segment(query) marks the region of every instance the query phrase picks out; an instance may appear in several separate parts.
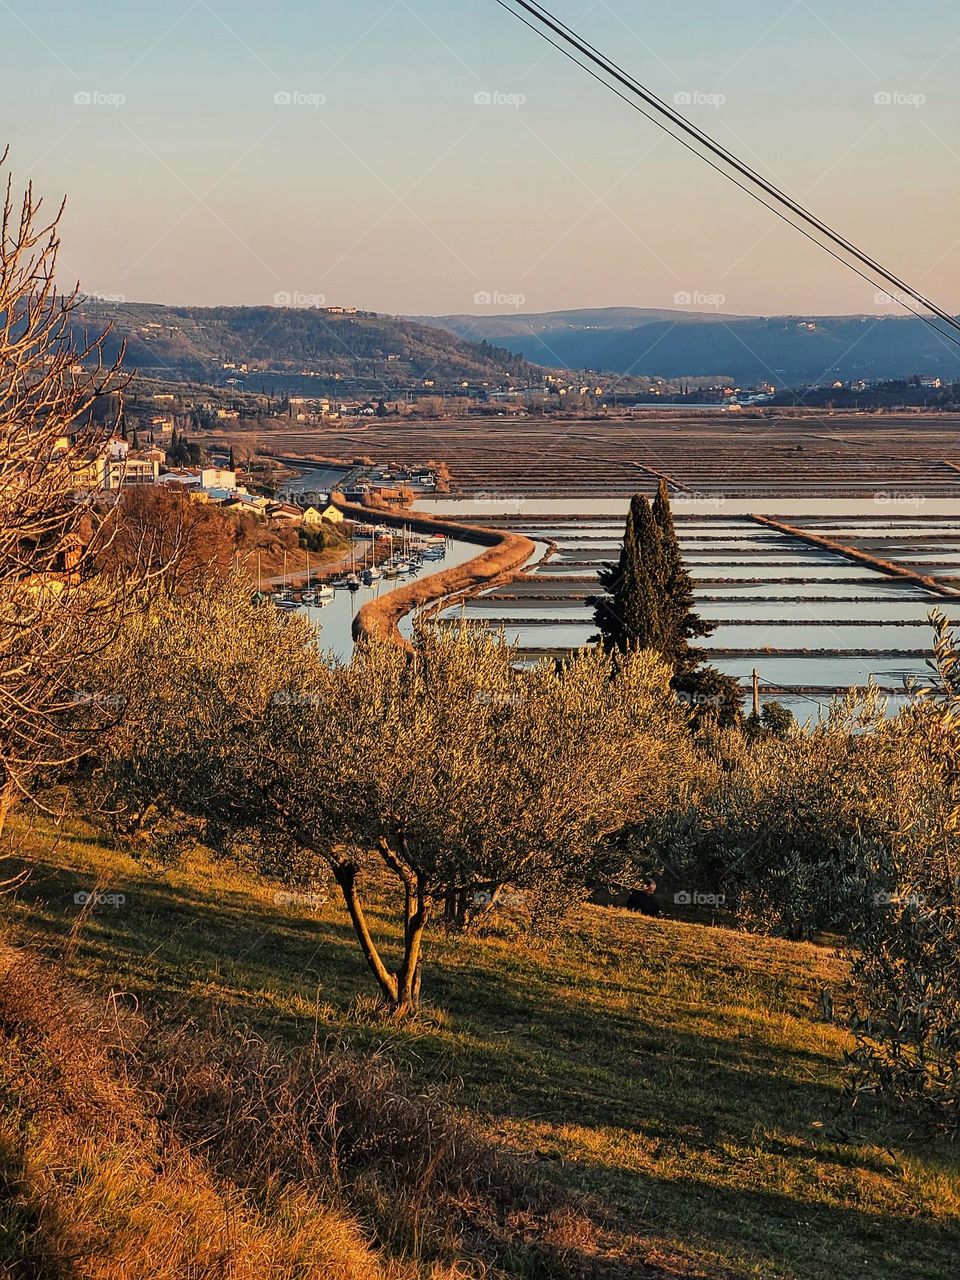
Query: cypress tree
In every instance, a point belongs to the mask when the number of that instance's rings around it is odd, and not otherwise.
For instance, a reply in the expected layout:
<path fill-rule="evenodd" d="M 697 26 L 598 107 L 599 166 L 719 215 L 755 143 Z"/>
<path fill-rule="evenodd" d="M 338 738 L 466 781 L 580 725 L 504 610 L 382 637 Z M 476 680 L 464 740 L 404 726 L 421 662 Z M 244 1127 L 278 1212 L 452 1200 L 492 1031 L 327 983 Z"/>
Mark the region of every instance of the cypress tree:
<path fill-rule="evenodd" d="M 650 649 L 657 651 L 673 671 L 672 685 L 678 696 L 690 704 L 696 720 L 713 719 L 729 725 L 740 717 L 743 693 L 738 681 L 704 664 L 705 651 L 691 646 L 690 640 L 710 635 L 717 624 L 703 621 L 694 609 L 693 581 L 684 563 L 671 512 L 667 484 L 662 480 L 654 503 L 638 495 L 632 499 L 619 561 L 602 567 L 598 577 L 605 594 L 591 600 L 600 634 L 597 638 L 607 650 Z"/>
<path fill-rule="evenodd" d="M 592 599 L 594 618 L 600 633 L 598 639 L 606 649 L 624 651 L 634 647 L 660 649 L 662 631 L 657 574 L 658 550 L 658 533 L 648 498 L 636 495 L 631 501 L 618 563 L 605 565 L 599 572 L 599 580 L 605 594 Z"/>
<path fill-rule="evenodd" d="M 690 640 L 711 635 L 717 624 L 703 621 L 696 612 L 693 580 L 684 562 L 673 519 L 666 480 L 661 478 L 652 511 L 659 537 L 659 562 L 658 583 L 662 617 L 662 653 L 678 676 L 688 675 L 700 664 L 705 656 L 703 650 L 691 647 Z"/>

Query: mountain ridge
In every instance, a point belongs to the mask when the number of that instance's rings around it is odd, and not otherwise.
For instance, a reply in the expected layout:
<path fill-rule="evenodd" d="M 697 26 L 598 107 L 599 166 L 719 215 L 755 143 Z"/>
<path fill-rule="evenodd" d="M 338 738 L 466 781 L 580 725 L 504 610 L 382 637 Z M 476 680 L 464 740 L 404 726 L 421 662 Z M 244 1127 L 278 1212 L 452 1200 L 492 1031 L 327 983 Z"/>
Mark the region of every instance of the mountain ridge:
<path fill-rule="evenodd" d="M 217 381 L 240 374 L 239 365 L 246 365 L 251 377 L 259 374 L 308 375 L 329 383 L 362 379 L 396 391 L 421 387 L 432 379 L 445 384 L 463 381 L 497 384 L 541 378 L 543 372 L 515 353 L 479 341 L 467 341 L 443 329 L 396 317 L 346 308 L 263 306 L 237 307 L 196 307 L 114 300 L 85 296 L 70 317 L 74 333 L 97 333 L 110 326 L 105 343 L 106 358 L 113 359 L 125 343 L 125 364 L 145 375 L 183 380 Z"/>
<path fill-rule="evenodd" d="M 529 360 L 554 368 L 577 368 L 669 378 L 696 377 L 727 369 L 742 386 L 771 381 L 779 386 L 817 385 L 836 380 L 880 380 L 921 374 L 960 379 L 960 348 L 952 346 L 918 318 L 893 315 L 838 315 L 734 316 L 722 312 L 632 308 L 601 308 L 525 314 L 419 317 L 417 321 L 499 344 Z"/>

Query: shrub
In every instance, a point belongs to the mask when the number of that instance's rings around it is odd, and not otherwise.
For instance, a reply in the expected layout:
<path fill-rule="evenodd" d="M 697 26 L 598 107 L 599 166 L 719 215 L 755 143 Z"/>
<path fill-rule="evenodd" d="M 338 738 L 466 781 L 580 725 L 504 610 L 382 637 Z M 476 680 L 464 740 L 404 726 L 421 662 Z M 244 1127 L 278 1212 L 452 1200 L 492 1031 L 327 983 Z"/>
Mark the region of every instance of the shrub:
<path fill-rule="evenodd" d="M 883 701 L 875 690 L 838 700 L 822 725 L 781 738 L 770 733 L 748 738 L 735 753 L 727 749 L 717 782 L 685 816 L 670 815 L 664 842 L 664 866 L 682 882 L 721 896 L 743 926 L 800 939 L 824 931 L 847 932 L 864 921 L 873 893 L 889 888 L 895 881 L 896 834 L 914 813 L 929 810 L 928 778 L 908 715 L 887 721 Z"/>
<path fill-rule="evenodd" d="M 919 695 L 900 719 L 912 738 L 915 775 L 923 780 L 923 793 L 910 796 L 891 831 L 891 874 L 876 885 L 871 907 L 854 933 L 851 1029 L 856 1040 L 850 1085 L 855 1099 L 870 1096 L 900 1105 L 937 1126 L 956 1132 L 960 1127 L 960 794 L 960 749 L 957 653 L 954 638 L 942 616 L 936 615 L 936 674 L 931 689 Z"/>

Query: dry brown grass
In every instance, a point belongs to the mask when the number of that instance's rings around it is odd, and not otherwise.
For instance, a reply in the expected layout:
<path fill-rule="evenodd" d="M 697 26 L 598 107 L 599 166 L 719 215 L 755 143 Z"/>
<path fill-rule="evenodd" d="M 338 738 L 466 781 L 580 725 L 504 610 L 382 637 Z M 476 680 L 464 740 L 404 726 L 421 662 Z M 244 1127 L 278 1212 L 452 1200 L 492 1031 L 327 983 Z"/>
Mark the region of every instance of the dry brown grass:
<path fill-rule="evenodd" d="M 7 1205 L 0 1213 L 0 1275 L 14 1280 L 214 1280 L 295 1280 L 493 1280 L 510 1275 L 576 1280 L 595 1274 L 588 1260 L 599 1253 L 603 1230 L 577 1199 L 548 1191 L 524 1166 L 475 1133 L 436 1092 L 418 1086 L 379 1053 L 351 1054 L 335 1043 L 292 1053 L 209 1010 L 198 1025 L 149 1020 L 111 996 L 98 1002 L 65 982 L 58 970 L 0 942 L 0 1179 Z"/>
<path fill-rule="evenodd" d="M 0 1226 L 0 1274 L 18 1280 L 170 1280 L 174 1278 L 252 1280 L 308 1276 L 323 1280 L 383 1280 L 383 1272 L 352 1220 L 299 1189 L 269 1187 L 256 1199 L 212 1171 L 204 1156 L 175 1138 L 153 1115 L 154 1099 L 137 1087 L 130 1033 L 133 1020 L 108 1002 L 103 1010 L 73 993 L 29 957 L 5 948 L 0 956 L 0 1168 L 6 1203 Z"/>
<path fill-rule="evenodd" d="M 562 1278 L 583 1275 L 584 1242 L 596 1242 L 599 1228 L 576 1200 L 543 1187 L 526 1169 L 480 1136 L 436 1092 L 418 1085 L 380 1053 L 351 1054 L 337 1044 L 314 1044 L 296 1054 L 211 1014 L 202 1027 L 161 1028 L 144 1046 L 145 1086 L 164 1100 L 163 1123 L 204 1155 L 216 1171 L 244 1189 L 301 1187 L 358 1207 L 364 1218 L 378 1225 L 379 1243 L 393 1252 L 446 1263 L 456 1258 L 476 1276 L 502 1276 L 501 1263 L 522 1254 L 526 1260 L 524 1274 Z"/>

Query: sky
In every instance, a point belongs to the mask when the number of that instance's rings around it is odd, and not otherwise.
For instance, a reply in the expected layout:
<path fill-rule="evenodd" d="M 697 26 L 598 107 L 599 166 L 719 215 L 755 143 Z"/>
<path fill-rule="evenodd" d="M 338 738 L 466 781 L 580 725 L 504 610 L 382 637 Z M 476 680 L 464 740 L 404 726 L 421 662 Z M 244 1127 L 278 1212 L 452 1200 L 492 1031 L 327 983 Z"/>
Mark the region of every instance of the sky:
<path fill-rule="evenodd" d="M 678 146 L 527 30 L 494 0 L 154 0 L 0 0 L 0 143 L 9 142 L 14 183 L 32 182 L 52 203 L 67 195 L 60 276 L 108 298 L 196 305 L 345 305 L 400 314 L 527 312 L 606 306 L 715 308 L 731 314 L 887 313 L 895 307 Z M 954 0 L 670 0 L 553 0 L 552 10 L 706 130 L 946 309 L 960 313 L 960 11 Z"/>

